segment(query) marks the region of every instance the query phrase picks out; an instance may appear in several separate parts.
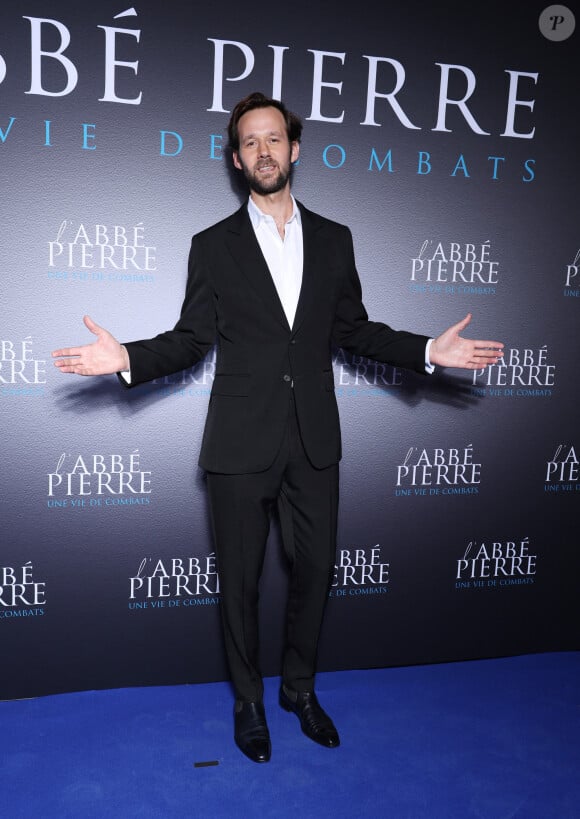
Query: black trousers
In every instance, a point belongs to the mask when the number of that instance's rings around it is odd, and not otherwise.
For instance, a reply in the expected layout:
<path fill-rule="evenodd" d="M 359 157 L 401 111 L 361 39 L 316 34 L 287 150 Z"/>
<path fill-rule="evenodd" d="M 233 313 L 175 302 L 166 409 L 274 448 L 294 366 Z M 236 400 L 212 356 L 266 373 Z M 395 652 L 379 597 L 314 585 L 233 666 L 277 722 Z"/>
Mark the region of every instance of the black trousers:
<path fill-rule="evenodd" d="M 258 609 L 259 585 L 273 508 L 277 506 L 285 551 L 290 565 L 290 578 L 282 672 L 283 683 L 300 692 L 313 690 L 318 641 L 335 562 L 338 496 L 338 464 L 322 469 L 315 469 L 308 460 L 302 444 L 293 401 L 290 406 L 284 439 L 274 463 L 264 472 L 239 475 L 206 473 L 220 581 L 222 619 L 226 653 L 237 699 L 248 701 L 260 700 L 264 692 L 259 665 Z"/>

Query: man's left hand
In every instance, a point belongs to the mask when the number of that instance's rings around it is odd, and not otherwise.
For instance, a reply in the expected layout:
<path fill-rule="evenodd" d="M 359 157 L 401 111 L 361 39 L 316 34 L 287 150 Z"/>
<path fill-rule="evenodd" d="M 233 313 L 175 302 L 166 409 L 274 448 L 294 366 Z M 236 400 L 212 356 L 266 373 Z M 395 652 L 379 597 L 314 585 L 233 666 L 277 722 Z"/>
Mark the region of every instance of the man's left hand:
<path fill-rule="evenodd" d="M 503 344 L 497 341 L 485 340 L 474 340 L 462 338 L 460 334 L 471 321 L 472 315 L 468 314 L 465 318 L 449 328 L 436 338 L 431 345 L 429 356 L 432 364 L 447 367 L 475 370 L 482 369 L 497 362 L 503 355 Z"/>

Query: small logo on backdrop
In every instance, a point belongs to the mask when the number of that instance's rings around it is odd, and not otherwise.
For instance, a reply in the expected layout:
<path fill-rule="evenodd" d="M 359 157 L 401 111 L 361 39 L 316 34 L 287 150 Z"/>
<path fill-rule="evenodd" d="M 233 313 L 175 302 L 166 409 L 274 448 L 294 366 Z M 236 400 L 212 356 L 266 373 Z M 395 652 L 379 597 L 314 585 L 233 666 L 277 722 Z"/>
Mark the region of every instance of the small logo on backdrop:
<path fill-rule="evenodd" d="M 529 585 L 535 582 L 537 555 L 530 553 L 529 537 L 518 540 L 495 540 L 469 541 L 462 557 L 456 561 L 455 578 L 455 588 L 459 590 L 472 589 L 493 589 Z"/>
<path fill-rule="evenodd" d="M 115 285 L 132 284 L 149 284 L 155 282 L 156 260 L 156 246 L 146 244 L 143 222 L 133 226 L 76 223 L 70 220 L 63 220 L 58 227 L 54 238 L 47 242 L 48 256 L 48 279 L 55 282 L 77 282 Z"/>
<path fill-rule="evenodd" d="M 337 554 L 337 561 L 329 597 L 333 598 L 362 597 L 381 595 L 388 593 L 389 575 L 389 563 L 382 562 L 381 548 L 379 544 L 373 547 L 353 548 L 340 549 Z"/>
<path fill-rule="evenodd" d="M 580 491 L 580 473 L 578 457 L 574 446 L 569 444 L 558 444 L 553 455 L 546 463 L 544 488 L 546 492 L 551 493 L 561 492 L 562 493 Z"/>
<path fill-rule="evenodd" d="M 215 552 L 207 556 L 165 559 L 144 557 L 134 576 L 129 578 L 130 595 L 128 607 L 132 610 L 206 606 L 218 605 L 220 588 Z"/>
<path fill-rule="evenodd" d="M 499 262 L 491 259 L 491 245 L 489 239 L 481 244 L 461 242 L 445 242 L 426 239 L 423 243 L 417 256 L 411 259 L 410 291 L 414 293 L 426 293 L 446 295 L 492 296 L 496 295 L 499 275 Z"/>
<path fill-rule="evenodd" d="M 537 349 L 526 348 L 522 349 L 512 348 L 504 351 L 504 356 L 495 364 L 481 370 L 473 370 L 471 392 L 479 396 L 519 398 L 550 398 L 554 393 L 556 377 L 556 365 L 549 361 L 548 347 L 545 345 Z"/>
<path fill-rule="evenodd" d="M 573 262 L 567 265 L 565 271 L 565 279 L 563 293 L 564 297 L 571 298 L 580 298 L 580 247 L 576 253 Z"/>
<path fill-rule="evenodd" d="M 333 361 L 336 395 L 342 397 L 351 395 L 362 396 L 387 396 L 392 389 L 398 388 L 403 384 L 404 374 L 400 369 L 368 359 L 362 356 L 348 353 L 341 348 L 336 351 Z"/>
<path fill-rule="evenodd" d="M 76 509 L 81 510 L 150 505 L 151 501 L 151 470 L 142 470 L 139 449 L 127 454 L 92 454 L 88 455 L 63 453 L 57 458 L 54 470 L 48 473 L 48 507 L 54 509 Z"/>
<path fill-rule="evenodd" d="M 24 340 L 0 340 L 0 397 L 40 397 L 45 395 L 46 373 L 46 360 L 35 358 L 33 350 L 33 341 L 31 336 L 27 336 Z"/>
<path fill-rule="evenodd" d="M 401 463 L 396 468 L 396 482 L 394 490 L 395 496 L 405 497 L 426 496 L 461 496 L 478 494 L 481 481 L 482 463 L 477 462 L 472 445 L 461 448 L 437 448 L 433 449 L 410 447 Z"/>
<path fill-rule="evenodd" d="M 538 22 L 540 31 L 544 37 L 552 41 L 558 42 L 568 39 L 573 33 L 575 29 L 575 17 L 572 11 L 567 7 L 563 5 L 556 4 L 551 5 L 544 9 L 540 15 Z"/>
<path fill-rule="evenodd" d="M 22 566 L 10 566 L 0 567 L 0 620 L 4 621 L 15 618 L 34 617 L 43 616 L 45 612 L 43 607 L 46 603 L 45 590 L 46 583 L 35 580 L 33 576 L 33 564 L 29 561 Z"/>

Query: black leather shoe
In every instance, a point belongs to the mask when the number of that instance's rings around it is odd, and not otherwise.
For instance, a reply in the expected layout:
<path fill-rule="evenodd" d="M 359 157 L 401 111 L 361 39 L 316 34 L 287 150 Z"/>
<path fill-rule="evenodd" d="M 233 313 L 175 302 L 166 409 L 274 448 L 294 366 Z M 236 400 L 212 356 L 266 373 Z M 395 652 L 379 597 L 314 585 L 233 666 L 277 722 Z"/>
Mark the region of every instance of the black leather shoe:
<path fill-rule="evenodd" d="M 338 747 L 340 743 L 339 735 L 332 721 L 320 705 L 314 692 L 299 693 L 282 686 L 280 689 L 279 700 L 281 707 L 286 711 L 295 713 L 299 718 L 302 730 L 305 735 L 322 746 L 330 748 Z"/>
<path fill-rule="evenodd" d="M 234 739 L 240 750 L 252 761 L 260 763 L 269 761 L 271 756 L 271 746 L 269 732 L 265 716 L 263 702 L 250 702 L 236 701 L 234 712 L 234 722 L 235 728 Z"/>

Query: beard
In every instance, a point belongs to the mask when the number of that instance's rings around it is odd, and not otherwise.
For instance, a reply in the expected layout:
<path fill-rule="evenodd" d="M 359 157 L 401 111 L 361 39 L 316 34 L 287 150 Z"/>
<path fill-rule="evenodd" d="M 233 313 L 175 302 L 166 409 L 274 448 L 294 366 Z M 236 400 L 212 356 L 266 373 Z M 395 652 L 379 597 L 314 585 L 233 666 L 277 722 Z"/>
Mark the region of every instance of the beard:
<path fill-rule="evenodd" d="M 289 155 L 288 163 L 282 166 L 273 160 L 261 160 L 255 165 L 253 170 L 238 157 L 245 177 L 251 191 L 261 195 L 266 195 L 276 193 L 284 188 L 287 184 L 291 175 L 291 164 Z M 259 172 L 261 166 L 275 164 L 276 170 L 267 178 L 263 178 Z"/>

